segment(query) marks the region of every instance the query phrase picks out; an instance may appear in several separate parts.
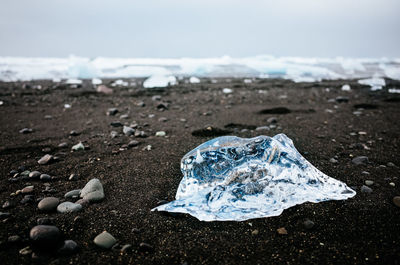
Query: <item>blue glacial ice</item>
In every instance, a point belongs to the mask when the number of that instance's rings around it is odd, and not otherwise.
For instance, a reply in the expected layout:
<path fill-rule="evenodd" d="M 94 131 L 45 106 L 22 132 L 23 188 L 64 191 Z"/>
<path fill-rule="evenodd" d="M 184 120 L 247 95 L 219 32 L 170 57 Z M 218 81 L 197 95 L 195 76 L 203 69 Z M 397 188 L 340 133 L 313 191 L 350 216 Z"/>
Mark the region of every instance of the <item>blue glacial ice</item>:
<path fill-rule="evenodd" d="M 321 172 L 305 159 L 295 148 L 292 141 L 284 134 L 279 134 L 273 137 L 261 136 L 250 138 L 241 138 L 233 136 L 225 136 L 216 138 L 202 144 L 185 155 L 181 161 L 181 169 L 183 176 L 178 188 L 175 201 L 157 207 L 152 210 L 187 213 L 202 221 L 242 221 L 250 219 L 281 215 L 284 209 L 306 202 L 320 202 L 330 200 L 343 200 L 355 196 L 356 192 L 348 187 L 345 183 L 330 177 Z"/>

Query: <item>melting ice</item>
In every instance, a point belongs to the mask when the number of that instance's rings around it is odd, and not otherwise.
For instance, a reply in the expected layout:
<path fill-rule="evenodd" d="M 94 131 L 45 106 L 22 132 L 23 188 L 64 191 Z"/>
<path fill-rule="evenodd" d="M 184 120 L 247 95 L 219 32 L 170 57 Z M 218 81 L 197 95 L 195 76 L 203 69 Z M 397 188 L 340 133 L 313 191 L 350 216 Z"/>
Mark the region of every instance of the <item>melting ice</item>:
<path fill-rule="evenodd" d="M 328 176 L 321 172 L 310 163 L 296 150 L 291 139 L 282 133 L 273 137 L 261 136 L 253 138 L 241 138 L 233 136 L 219 137 L 204 143 L 188 153 L 181 159 L 181 169 L 183 176 L 178 188 L 175 201 L 157 207 L 152 210 L 187 213 L 202 221 L 242 221 L 250 219 L 280 215 L 284 209 L 306 202 L 320 202 L 330 200 L 341 200 L 353 197 L 356 193 L 344 183 Z"/>

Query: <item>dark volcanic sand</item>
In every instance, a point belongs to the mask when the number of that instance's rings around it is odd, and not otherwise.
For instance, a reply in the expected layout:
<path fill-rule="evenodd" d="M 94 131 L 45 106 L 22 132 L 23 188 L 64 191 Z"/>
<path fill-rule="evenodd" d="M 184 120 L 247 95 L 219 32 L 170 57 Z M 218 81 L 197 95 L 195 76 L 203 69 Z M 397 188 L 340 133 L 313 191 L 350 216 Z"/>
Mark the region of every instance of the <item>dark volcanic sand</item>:
<path fill-rule="evenodd" d="M 0 264 L 24 264 L 33 262 L 59 264 L 100 264 L 119 263 L 150 264 L 347 264 L 363 263 L 400 264 L 400 209 L 393 204 L 392 197 L 400 195 L 399 154 L 400 104 L 399 95 L 389 94 L 386 89 L 372 93 L 368 87 L 357 85 L 356 81 L 325 81 L 316 83 L 298 84 L 283 80 L 257 80 L 250 84 L 244 84 L 242 79 L 220 80 L 215 85 L 204 79 L 200 85 L 184 84 L 165 89 L 115 88 L 112 95 L 98 94 L 88 81 L 78 88 L 55 84 L 49 81 L 21 83 L 0 83 L 1 116 L 0 159 L 0 205 L 8 200 L 16 203 L 16 207 L 0 210 L 12 214 L 9 218 L 1 220 L 0 233 Z M 260 134 L 273 135 L 283 132 L 292 139 L 299 152 L 321 171 L 354 187 L 358 194 L 350 200 L 303 204 L 285 210 L 281 216 L 240 222 L 201 222 L 187 214 L 174 216 L 149 211 L 162 200 L 172 201 L 182 176 L 180 172 L 180 160 L 185 153 L 217 134 L 226 133 L 222 130 L 230 130 L 235 136 L 252 137 Z M 20 204 L 23 195 L 9 196 L 14 192 L 26 186 L 28 181 L 9 182 L 9 172 L 23 165 L 30 171 L 37 170 L 58 178 L 49 182 L 56 193 L 44 194 L 45 185 L 41 180 L 29 181 L 35 188 L 33 193 L 35 200 L 49 195 L 62 199 L 67 191 L 83 187 L 87 181 L 95 177 L 99 178 L 104 186 L 106 197 L 104 201 L 89 206 L 78 213 L 65 214 L 38 212 L 37 203 Z M 19 250 L 29 245 L 29 231 L 36 223 L 38 217 L 53 216 L 55 225 L 63 232 L 65 239 L 72 239 L 79 244 L 81 250 L 77 254 L 65 257 L 43 253 L 33 255 L 20 255 Z M 102 250 L 93 244 L 93 238 L 104 230 L 110 232 L 121 245 L 132 244 L 132 251 L 122 254 L 116 250 Z M 122 135 L 122 128 L 112 128 L 109 122 L 118 121 L 128 124 L 136 121 L 150 137 L 138 138 Z M 278 119 L 277 128 L 261 132 L 254 130 L 254 126 L 267 126 L 266 120 L 274 116 Z M 46 153 L 58 156 L 60 160 L 48 165 L 40 165 L 36 162 Z M 161 95 L 162 101 L 170 103 L 167 111 L 156 110 L 159 102 L 151 100 L 153 95 Z M 354 156 L 368 156 L 370 164 L 355 166 L 351 161 Z M 366 179 L 374 181 L 372 194 L 362 193 L 360 189 Z M 81 141 L 89 146 L 89 150 L 71 153 L 71 146 Z M 133 139 L 140 141 L 140 146 L 117 152 L 121 146 Z M 140 242 L 151 244 L 155 250 L 149 253 L 140 251 Z M 106 110 L 113 107 L 119 108 L 120 113 L 115 116 L 106 116 Z M 18 234 L 23 240 L 16 244 L 8 243 L 7 238 Z M 308 218 L 315 222 L 315 226 L 308 231 L 302 223 Z M 364 105 L 360 116 L 352 113 L 357 110 L 353 105 L 366 103 L 371 105 Z M 191 131 L 200 130 L 210 125 L 221 130 L 199 131 L 193 136 Z M 341 86 L 348 82 L 353 89 L 349 92 L 341 91 Z M 400 88 L 400 83 L 388 80 L 388 88 Z M 338 96 L 348 97 L 348 102 L 331 102 Z M 154 137 L 155 131 L 167 131 L 167 137 Z M 278 109 L 279 114 L 272 114 L 266 109 L 281 107 L 291 110 Z M 18 131 L 25 127 L 34 129 L 32 133 L 22 134 Z M 74 181 L 67 180 L 71 173 L 79 174 L 79 179 Z M 277 234 L 277 228 L 286 227 L 287 235 Z M 113 140 L 109 135 L 114 129 L 121 135 Z M 221 92 L 226 86 L 235 91 L 228 95 Z M 80 132 L 80 136 L 69 136 L 71 129 Z M 68 142 L 68 148 L 58 148 L 60 142 Z M 119 114 L 129 114 L 129 119 L 119 119 Z M 141 100 L 147 105 L 140 107 L 135 104 Z M 64 103 L 72 104 L 72 108 L 64 109 Z M 335 164 L 329 161 L 333 156 L 339 161 Z M 150 143 L 152 151 L 142 150 Z M 42 86 L 41 91 L 33 87 L 38 83 Z M 167 117 L 167 122 L 158 121 L 160 117 Z M 45 119 L 45 115 L 51 115 L 53 119 Z M 390 161 L 396 166 L 386 166 Z"/>

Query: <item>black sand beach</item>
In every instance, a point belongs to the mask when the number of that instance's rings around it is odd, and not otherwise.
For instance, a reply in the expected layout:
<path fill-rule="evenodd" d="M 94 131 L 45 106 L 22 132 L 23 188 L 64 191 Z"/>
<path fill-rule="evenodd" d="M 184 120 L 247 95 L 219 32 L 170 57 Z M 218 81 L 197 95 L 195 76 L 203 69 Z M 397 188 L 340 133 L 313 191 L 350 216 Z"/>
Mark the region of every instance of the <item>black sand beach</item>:
<path fill-rule="evenodd" d="M 200 84 L 182 83 L 168 88 L 144 89 L 140 86 L 113 87 L 113 94 L 98 93 L 88 80 L 78 87 L 46 81 L 0 83 L 0 117 L 1 121 L 0 154 L 0 201 L 1 205 L 0 258 L 2 264 L 107 264 L 118 263 L 141 264 L 400 264 L 400 209 L 393 201 L 393 197 L 400 196 L 399 165 L 400 95 L 388 93 L 387 88 L 400 88 L 400 82 L 386 79 L 387 85 L 382 91 L 371 92 L 368 87 L 357 84 L 356 80 L 326 81 L 311 83 L 299 83 L 278 79 L 257 79 L 245 84 L 242 79 L 218 79 L 216 83 L 204 78 Z M 181 178 L 180 161 L 183 155 L 205 141 L 221 135 L 236 135 L 242 137 L 279 134 L 284 133 L 293 140 L 300 153 L 322 172 L 344 182 L 357 191 L 357 195 L 349 200 L 302 204 L 286 210 L 280 216 L 239 222 L 201 222 L 188 215 L 174 215 L 149 211 L 156 206 L 173 200 Z M 103 201 L 85 206 L 81 211 L 72 213 L 42 212 L 37 207 L 40 198 L 52 196 L 64 201 L 64 193 L 81 188 L 92 178 L 98 178 L 104 186 L 105 197 Z M 73 240 L 80 246 L 76 254 L 62 255 L 49 246 L 39 249 L 29 239 L 30 231 L 41 217 L 54 218 L 48 222 L 58 227 L 64 238 Z M 93 243 L 93 239 L 104 230 L 113 235 L 120 244 L 112 249 L 101 249 Z M 50 180 L 29 179 L 20 175 L 25 170 L 36 170 L 51 176 Z M 112 127 L 116 125 L 131 125 L 143 133 L 135 137 L 123 135 L 122 127 Z M 37 161 L 46 154 L 52 155 L 55 160 L 41 166 Z M 365 156 L 369 159 L 359 166 L 351 161 L 357 156 Z M 83 142 L 85 150 L 71 152 L 71 146 Z M 118 108 L 118 114 L 106 115 L 108 108 Z M 24 194 L 17 191 L 31 185 L 35 186 Z M 155 137 L 156 131 L 166 131 L 166 137 Z M 352 91 L 342 91 L 341 86 L 348 83 Z M 232 88 L 232 94 L 222 93 L 223 88 Z M 255 130 L 261 126 L 269 126 L 268 130 Z M 71 174 L 77 174 L 76 180 L 68 180 Z M 119 135 L 113 139 L 110 134 L 115 130 Z M 121 252 L 121 247 L 128 244 L 132 246 Z M 108 80 L 104 83 L 110 87 L 113 80 Z M 132 140 L 140 142 L 136 147 Z"/>

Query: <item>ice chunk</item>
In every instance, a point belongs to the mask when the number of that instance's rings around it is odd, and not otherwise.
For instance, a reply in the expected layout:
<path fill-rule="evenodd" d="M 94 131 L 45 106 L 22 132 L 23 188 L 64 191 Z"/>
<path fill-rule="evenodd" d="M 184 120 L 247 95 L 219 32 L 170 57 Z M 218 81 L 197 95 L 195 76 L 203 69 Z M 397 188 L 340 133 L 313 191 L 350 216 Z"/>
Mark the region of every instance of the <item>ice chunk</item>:
<path fill-rule="evenodd" d="M 94 85 L 98 85 L 102 84 L 102 80 L 97 78 L 93 78 L 92 80 L 92 84 Z"/>
<path fill-rule="evenodd" d="M 351 89 L 350 85 L 346 84 L 344 84 L 341 88 L 342 91 L 350 91 Z"/>
<path fill-rule="evenodd" d="M 192 76 L 191 78 L 190 76 L 189 82 L 193 84 L 195 84 L 200 83 L 200 79 L 196 77 Z"/>
<path fill-rule="evenodd" d="M 387 92 L 392 93 L 400 93 L 400 89 L 392 88 L 391 88 L 387 90 L 389 91 Z"/>
<path fill-rule="evenodd" d="M 154 75 L 144 81 L 143 86 L 145 88 L 164 87 L 166 87 L 170 85 L 174 85 L 178 83 L 175 76 Z"/>
<path fill-rule="evenodd" d="M 233 136 L 219 137 L 204 143 L 188 153 L 181 159 L 181 170 L 184 175 L 177 190 L 175 201 L 157 207 L 152 210 L 187 213 L 203 221 L 241 221 L 250 219 L 280 215 L 284 209 L 306 202 L 320 202 L 330 200 L 341 200 L 353 197 L 356 193 L 344 183 L 326 175 L 314 167 L 296 150 L 291 139 L 282 133 L 273 137 L 261 136 L 253 138 L 241 138 Z"/>
<path fill-rule="evenodd" d="M 82 80 L 78 79 L 68 79 L 66 82 L 66 84 L 77 85 L 82 84 Z"/>
<path fill-rule="evenodd" d="M 225 94 L 229 94 L 233 93 L 233 90 L 229 88 L 223 88 L 222 92 Z"/>
<path fill-rule="evenodd" d="M 376 77 L 372 77 L 374 78 L 364 79 L 358 80 L 358 83 L 363 85 L 367 85 L 371 87 L 371 91 L 381 90 L 386 84 L 385 85 L 385 80 L 382 78 Z"/>

